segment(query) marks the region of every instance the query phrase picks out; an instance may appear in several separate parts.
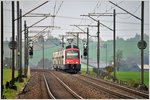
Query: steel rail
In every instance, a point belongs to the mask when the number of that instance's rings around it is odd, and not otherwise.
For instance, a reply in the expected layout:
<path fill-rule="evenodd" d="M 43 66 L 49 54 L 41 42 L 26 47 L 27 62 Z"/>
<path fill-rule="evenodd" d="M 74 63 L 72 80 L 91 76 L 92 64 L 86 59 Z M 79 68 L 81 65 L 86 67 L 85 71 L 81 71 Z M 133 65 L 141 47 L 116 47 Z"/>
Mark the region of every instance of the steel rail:
<path fill-rule="evenodd" d="M 47 80 L 44 74 L 43 75 L 44 80 L 48 93 L 49 97 L 53 99 L 56 99 L 53 95 L 51 91 L 50 90 Z"/>
<path fill-rule="evenodd" d="M 115 84 L 108 82 L 104 81 L 106 80 L 102 80 L 91 77 L 83 75 L 81 75 L 81 76 L 89 78 L 96 81 L 99 81 L 105 84 L 112 85 L 110 86 L 116 87 L 129 92 L 135 94 L 133 95 L 137 95 L 145 98 L 149 98 L 149 94 L 138 91 L 127 87 L 116 84 Z"/>
<path fill-rule="evenodd" d="M 93 82 L 83 79 L 79 78 L 80 80 L 88 83 L 106 92 L 110 94 L 121 98 L 122 99 L 136 99 L 134 97 L 127 95 L 114 91 L 111 90 L 107 88 Z"/>
<path fill-rule="evenodd" d="M 75 92 L 68 86 L 62 81 L 54 74 L 51 72 L 50 72 L 62 85 L 75 97 L 78 99 L 84 99 L 82 97 Z"/>

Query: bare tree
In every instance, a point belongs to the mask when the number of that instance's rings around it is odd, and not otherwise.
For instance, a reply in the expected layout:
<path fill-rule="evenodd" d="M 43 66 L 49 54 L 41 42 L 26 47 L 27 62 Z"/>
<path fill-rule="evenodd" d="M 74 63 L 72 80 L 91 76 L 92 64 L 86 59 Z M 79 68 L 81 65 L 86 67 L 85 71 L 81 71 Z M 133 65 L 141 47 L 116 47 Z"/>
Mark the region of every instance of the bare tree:
<path fill-rule="evenodd" d="M 123 57 L 123 51 L 119 49 L 118 49 L 116 53 L 116 63 L 117 71 L 119 71 L 120 64 Z"/>

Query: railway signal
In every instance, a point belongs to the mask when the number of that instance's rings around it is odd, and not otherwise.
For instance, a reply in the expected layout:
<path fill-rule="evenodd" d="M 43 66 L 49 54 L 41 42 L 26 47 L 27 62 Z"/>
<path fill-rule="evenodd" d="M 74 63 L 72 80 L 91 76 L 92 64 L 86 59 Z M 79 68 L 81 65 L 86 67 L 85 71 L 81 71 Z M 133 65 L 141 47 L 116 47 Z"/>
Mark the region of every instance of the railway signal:
<path fill-rule="evenodd" d="M 30 46 L 29 49 L 29 55 L 32 56 L 33 56 L 33 46 Z"/>
<path fill-rule="evenodd" d="M 83 47 L 83 55 L 86 56 L 87 56 L 88 52 L 87 51 L 87 42 L 84 42 Z"/>

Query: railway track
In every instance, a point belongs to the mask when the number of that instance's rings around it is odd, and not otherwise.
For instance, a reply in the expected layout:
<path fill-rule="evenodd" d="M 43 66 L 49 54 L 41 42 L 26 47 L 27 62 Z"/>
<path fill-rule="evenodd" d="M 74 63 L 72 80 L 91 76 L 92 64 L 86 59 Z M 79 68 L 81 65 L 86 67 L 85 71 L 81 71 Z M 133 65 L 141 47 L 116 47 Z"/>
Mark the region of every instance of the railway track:
<path fill-rule="evenodd" d="M 77 78 L 86 82 L 97 87 L 98 88 L 103 89 L 103 90 L 108 92 L 112 94 L 121 97 L 119 98 L 130 99 L 138 99 L 136 98 L 141 99 L 147 99 L 149 98 L 149 94 L 145 93 L 135 90 L 129 88 L 116 84 L 108 82 L 104 80 L 93 78 L 88 76 L 80 75 L 79 74 L 74 76 L 77 77 Z"/>
<path fill-rule="evenodd" d="M 50 98 L 52 99 L 56 99 L 51 92 L 46 78 L 44 74 L 43 75 L 44 81 L 46 86 L 47 92 Z"/>
<path fill-rule="evenodd" d="M 84 99 L 76 93 L 71 89 L 68 87 L 70 86 L 68 86 L 59 78 L 54 74 L 50 72 L 51 73 L 46 73 L 46 76 L 44 73 L 43 76 L 47 89 L 48 93 L 51 99 Z"/>
<path fill-rule="evenodd" d="M 79 74 L 69 74 L 61 72 L 57 72 L 55 73 L 59 75 L 58 76 L 62 78 L 65 83 L 70 84 L 70 87 L 74 81 L 72 80 L 77 80 L 80 84 L 78 85 L 83 84 L 84 86 L 84 84 L 88 86 L 90 88 L 92 88 L 96 90 L 95 93 L 96 95 L 97 93 L 96 94 L 97 89 L 98 91 L 102 90 L 107 97 L 110 98 L 126 99 L 148 99 L 149 97 L 149 95 L 145 93 L 129 88 L 116 84 L 103 80 L 94 78 L 88 76 L 84 76 Z M 68 82 L 70 81 L 67 82 L 68 79 L 72 81 Z"/>
<path fill-rule="evenodd" d="M 148 99 L 149 97 L 149 95 L 145 93 L 122 86 L 103 80 L 90 77 L 91 76 L 76 74 L 70 74 L 58 71 L 43 71 L 38 70 L 33 73 L 31 79 L 29 83 L 22 94 L 20 95 L 20 99 L 29 99 L 33 98 L 40 99 L 38 98 L 45 99 L 84 99 L 82 98 L 87 99 Z"/>
<path fill-rule="evenodd" d="M 77 74 L 72 74 L 72 75 L 67 73 L 61 72 L 55 72 L 57 71 L 53 72 L 54 73 L 60 78 L 69 86 L 83 97 L 86 99 L 111 99 L 109 98 L 113 99 L 111 98 L 116 99 L 120 97 L 114 95 L 110 95 L 108 92 L 98 88 L 93 85 L 90 84 L 74 76 Z"/>

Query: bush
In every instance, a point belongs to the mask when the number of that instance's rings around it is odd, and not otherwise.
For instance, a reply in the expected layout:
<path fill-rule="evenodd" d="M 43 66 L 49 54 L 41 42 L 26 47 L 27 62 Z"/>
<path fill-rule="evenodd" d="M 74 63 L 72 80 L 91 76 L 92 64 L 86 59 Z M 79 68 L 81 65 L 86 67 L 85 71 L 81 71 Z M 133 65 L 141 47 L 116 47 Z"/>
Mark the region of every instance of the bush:
<path fill-rule="evenodd" d="M 129 83 L 130 86 L 136 88 L 140 85 L 140 81 L 138 80 L 131 80 Z"/>

